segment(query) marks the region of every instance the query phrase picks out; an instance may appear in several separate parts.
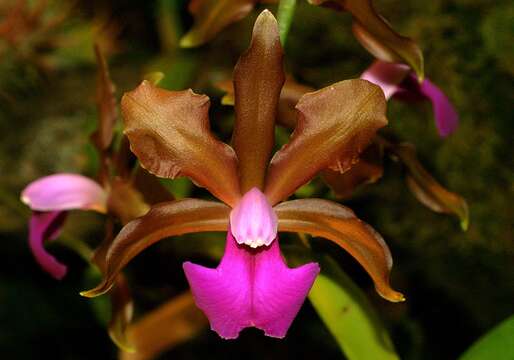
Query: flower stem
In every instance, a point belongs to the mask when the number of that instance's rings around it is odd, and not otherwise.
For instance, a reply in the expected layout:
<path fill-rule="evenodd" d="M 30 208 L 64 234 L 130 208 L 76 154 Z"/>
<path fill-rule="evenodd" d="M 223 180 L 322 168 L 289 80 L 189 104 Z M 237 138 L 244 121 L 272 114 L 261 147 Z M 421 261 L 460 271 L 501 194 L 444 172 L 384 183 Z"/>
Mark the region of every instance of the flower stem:
<path fill-rule="evenodd" d="M 280 0 L 277 18 L 278 18 L 280 38 L 281 40 L 282 46 L 284 46 L 286 42 L 287 37 L 293 18 L 296 5 L 296 0 Z"/>

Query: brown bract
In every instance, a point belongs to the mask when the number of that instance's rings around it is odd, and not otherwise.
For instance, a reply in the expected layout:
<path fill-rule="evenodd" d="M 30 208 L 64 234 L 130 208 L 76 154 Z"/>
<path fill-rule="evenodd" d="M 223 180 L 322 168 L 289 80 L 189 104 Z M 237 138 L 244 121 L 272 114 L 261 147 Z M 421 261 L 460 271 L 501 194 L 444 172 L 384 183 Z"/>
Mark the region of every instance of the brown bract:
<path fill-rule="evenodd" d="M 449 191 L 439 184 L 422 165 L 417 158 L 415 149 L 413 144 L 403 143 L 396 145 L 390 145 L 390 152 L 400 160 L 405 166 L 407 170 L 407 176 L 406 180 L 409 188 L 418 201 L 433 211 L 438 213 L 455 214 L 460 220 L 462 229 L 466 231 L 469 221 L 469 212 L 467 203 L 464 198 L 455 193 Z"/>
<path fill-rule="evenodd" d="M 147 169 L 157 175 L 167 177 L 184 174 L 208 189 L 224 203 L 192 199 L 164 203 L 154 206 L 146 215 L 127 224 L 112 243 L 106 253 L 107 270 L 103 282 L 96 288 L 82 294 L 86 296 L 96 296 L 109 290 L 116 276 L 129 261 L 144 249 L 159 240 L 170 236 L 203 231 L 227 231 L 230 212 L 241 194 L 239 184 L 245 192 L 249 186 L 262 186 L 270 204 L 277 205 L 327 166 L 335 166 L 340 172 L 348 168 L 373 137 L 377 129 L 385 125 L 385 98 L 380 88 L 364 80 L 347 80 L 303 96 L 297 105 L 298 113 L 297 125 L 289 143 L 275 154 L 268 165 L 274 141 L 274 128 L 279 96 L 283 80 L 281 59 L 282 51 L 278 38 L 278 24 L 270 11 L 263 11 L 256 22 L 250 47 L 240 60 L 235 72 L 236 123 L 233 138 L 235 150 L 218 140 L 210 133 L 207 118 L 208 99 L 191 91 L 173 92 L 157 88 L 146 82 L 123 97 L 122 108 L 126 129 L 133 150 Z M 275 207 L 281 230 L 306 233 L 327 238 L 351 253 L 369 273 L 381 295 L 392 301 L 402 301 L 401 295 L 390 288 L 389 273 L 392 263 L 390 253 L 382 239 L 374 230 L 356 218 L 350 210 L 329 201 L 316 199 L 286 202 Z"/>

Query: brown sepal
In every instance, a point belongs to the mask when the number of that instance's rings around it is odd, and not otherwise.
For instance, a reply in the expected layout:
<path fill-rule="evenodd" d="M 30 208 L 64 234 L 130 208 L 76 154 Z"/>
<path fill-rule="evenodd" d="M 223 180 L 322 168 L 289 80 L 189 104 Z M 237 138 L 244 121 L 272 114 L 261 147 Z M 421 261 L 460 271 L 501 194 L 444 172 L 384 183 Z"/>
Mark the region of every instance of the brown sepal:
<path fill-rule="evenodd" d="M 239 163 L 239 172 L 241 191 L 244 193 L 254 187 L 263 188 L 267 168 L 274 144 L 275 121 L 277 114 L 277 108 L 281 90 L 284 80 L 283 63 L 282 65 L 283 53 L 280 41 L 277 21 L 269 11 L 265 10 L 258 17 L 254 26 L 251 43 L 248 49 L 240 58 L 234 70 L 234 81 L 235 111 L 236 117 L 232 140 L 232 145 L 237 155 Z"/>

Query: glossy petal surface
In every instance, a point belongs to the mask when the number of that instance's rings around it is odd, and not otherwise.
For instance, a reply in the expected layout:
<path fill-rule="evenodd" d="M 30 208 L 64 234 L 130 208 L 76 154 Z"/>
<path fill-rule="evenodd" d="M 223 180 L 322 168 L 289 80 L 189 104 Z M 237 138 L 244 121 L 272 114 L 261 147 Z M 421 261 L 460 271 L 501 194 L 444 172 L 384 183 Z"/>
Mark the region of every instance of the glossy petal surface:
<path fill-rule="evenodd" d="M 257 249 L 251 249 L 244 245 L 238 245 L 232 235 L 228 232 L 225 254 L 219 265 L 215 270 L 188 262 L 184 263 L 184 270 L 189 282 L 198 307 L 204 311 L 210 322 L 212 330 L 216 331 L 221 337 L 229 339 L 237 337 L 242 329 L 253 326 L 263 330 L 267 336 L 282 338 L 286 335 L 287 331 L 305 299 L 319 271 L 319 266 L 313 262 L 294 269 L 288 268 L 281 256 L 277 239 L 270 246 Z"/>
<path fill-rule="evenodd" d="M 100 212 L 106 212 L 106 207 L 107 195 L 102 187 L 94 181 L 82 175 L 62 173 L 48 176 L 39 179 L 31 183 L 22 191 L 21 200 L 33 210 L 40 211 L 50 211 L 80 209 L 85 210 L 94 210 Z"/>
<path fill-rule="evenodd" d="M 47 252 L 44 246 L 45 241 L 55 239 L 58 235 L 62 224 L 64 220 L 65 213 L 58 211 L 54 211 L 50 212 L 36 212 L 32 214 L 29 223 L 29 245 L 32 253 L 39 265 L 47 272 L 55 278 L 59 280 L 63 278 L 67 271 L 67 267 L 61 263 L 53 256 Z"/>
<path fill-rule="evenodd" d="M 334 242 L 350 253 L 364 268 L 374 281 L 377 292 L 383 297 L 393 302 L 404 301 L 403 295 L 393 290 L 389 284 L 389 276 L 392 265 L 392 260 L 390 252 L 386 244 L 380 235 L 368 225 L 357 218 L 352 210 L 333 202 L 320 199 L 303 199 L 284 202 L 276 206 L 275 210 L 279 218 L 279 231 L 287 231 L 311 234 L 311 235 L 323 237 Z"/>
<path fill-rule="evenodd" d="M 222 203 L 195 199 L 185 199 L 156 205 L 145 215 L 127 224 L 120 232 L 105 252 L 106 268 L 103 281 L 95 289 L 81 293 L 84 297 L 92 297 L 100 295 L 108 291 L 112 286 L 117 275 L 129 261 L 149 246 L 162 239 L 171 236 L 204 231 L 224 231 L 228 228 L 230 208 Z"/>
<path fill-rule="evenodd" d="M 277 108 L 284 77 L 282 61 L 283 53 L 279 37 L 277 21 L 270 12 L 266 10 L 261 13 L 255 22 L 250 47 L 240 58 L 234 70 L 235 109 L 236 117 L 232 142 L 238 158 L 238 167 L 242 194 L 254 187 L 263 188 L 267 168 L 274 144 L 275 121 L 277 113 Z"/>
<path fill-rule="evenodd" d="M 142 166 L 150 172 L 157 176 L 169 178 L 174 178 L 181 175 L 189 177 L 199 185 L 206 188 L 214 195 L 229 205 L 235 205 L 240 196 L 237 172 L 237 161 L 236 156 L 232 148 L 217 139 L 210 131 L 208 115 L 209 101 L 208 96 L 198 95 L 189 90 L 183 91 L 170 91 L 158 88 L 144 80 L 139 87 L 123 96 L 122 103 L 122 110 L 125 126 L 125 133 L 129 138 L 132 150 L 138 157 Z"/>
<path fill-rule="evenodd" d="M 230 217 L 231 231 L 238 244 L 245 244 L 253 248 L 264 245 L 268 247 L 277 235 L 277 217 L 266 197 L 259 189 L 253 188 L 244 195 L 239 203 L 231 212 Z"/>
<path fill-rule="evenodd" d="M 298 121 L 289 143 L 276 153 L 271 161 L 266 184 L 265 192 L 271 204 L 275 204 L 291 195 L 296 189 L 307 182 L 320 171 L 329 166 L 340 172 L 346 171 L 355 162 L 359 154 L 368 144 L 379 128 L 388 124 L 385 115 L 386 106 L 385 97 L 379 87 L 364 80 L 357 79 L 340 82 L 315 92 L 306 94 L 301 98 L 296 107 L 298 111 Z"/>

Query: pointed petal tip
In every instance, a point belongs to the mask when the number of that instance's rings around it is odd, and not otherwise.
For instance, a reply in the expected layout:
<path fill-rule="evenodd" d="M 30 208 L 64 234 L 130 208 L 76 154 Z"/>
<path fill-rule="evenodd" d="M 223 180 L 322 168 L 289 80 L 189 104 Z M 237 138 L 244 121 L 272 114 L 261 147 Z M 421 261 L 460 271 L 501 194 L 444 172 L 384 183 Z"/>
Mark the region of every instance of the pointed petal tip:
<path fill-rule="evenodd" d="M 278 36 L 279 33 L 278 22 L 274 16 L 269 10 L 265 9 L 259 15 L 256 20 L 254 24 L 254 35 L 255 37 L 255 32 L 260 31 L 264 31 L 267 33 L 272 34 Z"/>
<path fill-rule="evenodd" d="M 101 283 L 101 284 L 94 288 L 89 290 L 81 291 L 79 294 L 84 297 L 89 298 L 93 298 L 102 295 L 106 293 L 111 289 L 113 285 L 112 284 L 108 285 L 105 281 Z"/>
<path fill-rule="evenodd" d="M 401 293 L 393 290 L 394 289 L 389 288 L 385 289 L 379 289 L 377 286 L 376 290 L 379 295 L 383 298 L 391 302 L 397 303 L 406 301 L 406 300 L 405 296 Z"/>

